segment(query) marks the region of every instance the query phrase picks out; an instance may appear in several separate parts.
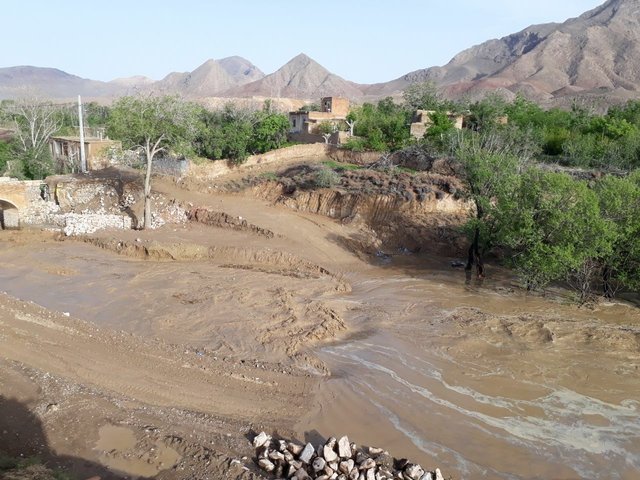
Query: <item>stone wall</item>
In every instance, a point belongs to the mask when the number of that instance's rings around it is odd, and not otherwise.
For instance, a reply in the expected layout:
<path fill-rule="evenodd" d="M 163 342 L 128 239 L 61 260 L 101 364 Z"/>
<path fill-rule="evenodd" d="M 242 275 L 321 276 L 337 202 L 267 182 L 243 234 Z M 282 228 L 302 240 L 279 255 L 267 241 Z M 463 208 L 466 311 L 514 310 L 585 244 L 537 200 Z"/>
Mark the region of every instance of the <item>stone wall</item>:
<path fill-rule="evenodd" d="M 187 174 L 190 168 L 190 161 L 186 159 L 177 159 L 169 157 L 164 157 L 155 159 L 152 164 L 152 172 L 155 174 L 171 176 L 179 178 Z"/>
<path fill-rule="evenodd" d="M 109 229 L 114 229 L 127 230 L 132 228 L 132 220 L 129 216 L 106 214 L 82 214 L 68 213 L 62 214 L 50 215 L 50 222 L 62 228 L 66 236 L 84 235 L 93 233 L 100 230 Z"/>

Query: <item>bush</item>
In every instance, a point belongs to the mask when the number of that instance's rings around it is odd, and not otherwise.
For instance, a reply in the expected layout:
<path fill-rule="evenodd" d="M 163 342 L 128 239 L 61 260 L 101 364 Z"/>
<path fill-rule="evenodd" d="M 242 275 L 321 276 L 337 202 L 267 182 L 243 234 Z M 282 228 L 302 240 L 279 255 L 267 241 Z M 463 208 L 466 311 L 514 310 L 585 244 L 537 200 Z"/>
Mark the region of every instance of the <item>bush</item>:
<path fill-rule="evenodd" d="M 340 183 L 340 175 L 332 169 L 326 168 L 322 168 L 316 172 L 314 182 L 317 187 L 324 188 L 330 188 Z"/>

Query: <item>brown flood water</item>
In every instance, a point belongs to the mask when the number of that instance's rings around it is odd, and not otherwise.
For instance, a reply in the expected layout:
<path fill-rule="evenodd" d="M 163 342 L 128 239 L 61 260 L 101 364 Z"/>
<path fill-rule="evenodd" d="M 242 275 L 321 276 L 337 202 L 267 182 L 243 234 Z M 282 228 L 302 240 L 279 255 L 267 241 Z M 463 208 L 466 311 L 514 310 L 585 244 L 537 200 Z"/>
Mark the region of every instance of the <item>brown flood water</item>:
<path fill-rule="evenodd" d="M 640 479 L 640 361 L 638 338 L 618 324 L 640 325 L 638 312 L 632 307 L 613 304 L 595 312 L 516 294 L 499 294 L 505 287 L 488 284 L 482 289 L 464 284 L 464 273 L 439 270 L 426 273 L 387 267 L 377 272 L 377 277 L 355 282 L 351 300 L 359 307 L 359 324 L 378 323 L 369 335 L 321 349 L 321 353 L 334 375 L 317 393 L 319 406 L 299 423 L 300 433 L 315 431 L 322 436 L 346 433 L 359 444 L 380 446 L 432 468 L 438 466 L 456 478 L 605 478 Z"/>
<path fill-rule="evenodd" d="M 249 337 L 248 332 L 283 306 L 273 293 L 289 289 L 287 312 L 301 303 L 323 299 L 339 306 L 355 335 L 339 343 L 324 346 L 316 351 L 333 373 L 319 388 L 308 415 L 296 426 L 301 438 L 311 433 L 325 437 L 346 434 L 359 444 L 379 446 L 431 468 L 438 466 L 455 478 L 589 478 L 640 479 L 640 356 L 637 333 L 640 315 L 632 306 L 610 305 L 591 311 L 509 292 L 509 278 L 482 286 L 465 284 L 464 273 L 432 260 L 416 266 L 417 259 L 408 257 L 345 273 L 353 288 L 352 293 L 329 293 L 331 285 L 324 278 L 299 279 L 246 270 L 237 270 L 206 262 L 147 262 L 120 257 L 82 244 L 64 243 L 0 251 L 0 288 L 10 294 L 109 327 L 162 338 L 177 343 L 203 345 L 223 354 L 271 355 L 273 346 Z"/>

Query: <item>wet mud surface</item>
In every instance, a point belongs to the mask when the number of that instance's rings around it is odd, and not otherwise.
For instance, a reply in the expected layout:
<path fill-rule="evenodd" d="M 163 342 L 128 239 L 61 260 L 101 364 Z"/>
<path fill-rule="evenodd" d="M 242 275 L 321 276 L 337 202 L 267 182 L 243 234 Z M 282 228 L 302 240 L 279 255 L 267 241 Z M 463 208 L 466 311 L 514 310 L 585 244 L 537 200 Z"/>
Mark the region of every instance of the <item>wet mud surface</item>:
<path fill-rule="evenodd" d="M 59 455 L 85 459 L 117 476 L 169 478 L 245 478 L 257 474 L 247 436 L 259 429 L 304 439 L 346 434 L 359 444 L 378 446 L 458 478 L 638 478 L 640 465 L 640 315 L 634 306 L 608 303 L 591 310 L 576 308 L 560 296 L 541 298 L 520 294 L 508 273 L 493 268 L 494 277 L 481 284 L 465 282 L 464 272 L 450 267 L 450 258 L 404 255 L 362 261 L 342 240 L 361 234 L 356 227 L 243 197 L 215 196 L 208 206 L 258 227 L 245 230 L 192 224 L 149 232 L 126 232 L 85 241 L 56 239 L 45 233 L 3 232 L 0 241 L 0 329 L 1 395 L 17 399 L 39 417 L 51 448 Z M 274 232 L 268 238 L 258 232 Z"/>

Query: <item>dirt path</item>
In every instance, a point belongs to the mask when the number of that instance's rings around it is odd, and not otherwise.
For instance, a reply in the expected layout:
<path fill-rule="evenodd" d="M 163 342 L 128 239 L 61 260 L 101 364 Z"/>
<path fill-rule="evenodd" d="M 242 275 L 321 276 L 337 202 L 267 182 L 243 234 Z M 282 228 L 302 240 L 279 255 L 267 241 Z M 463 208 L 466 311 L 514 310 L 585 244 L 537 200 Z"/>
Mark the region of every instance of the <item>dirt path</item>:
<path fill-rule="evenodd" d="M 252 475 L 251 452 L 246 437 L 252 429 L 272 429 L 274 425 L 286 436 L 294 437 L 293 426 L 309 407 L 324 367 L 309 351 L 312 346 L 348 333 L 340 299 L 350 288 L 345 276 L 368 267 L 336 242 L 337 237 L 354 233 L 330 220 L 294 212 L 243 196 L 188 194 L 174 188 L 168 192 L 179 200 L 207 205 L 276 233 L 272 239 L 255 233 L 200 225 L 169 226 L 157 231 L 107 233 L 87 244 L 72 240 L 61 242 L 41 232 L 4 232 L 0 242 L 0 259 L 5 267 L 0 275 L 13 295 L 0 294 L 0 398 L 12 408 L 38 425 L 35 446 L 24 433 L 16 442 L 0 438 L 0 447 L 22 454 L 36 454 L 54 464 L 72 465 L 75 474 L 117 479 L 120 475 L 168 478 L 239 478 Z M 42 306 L 19 300 L 15 296 L 39 302 Z"/>

